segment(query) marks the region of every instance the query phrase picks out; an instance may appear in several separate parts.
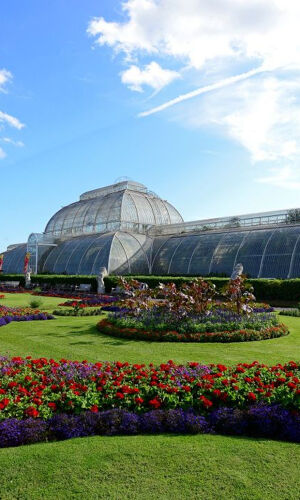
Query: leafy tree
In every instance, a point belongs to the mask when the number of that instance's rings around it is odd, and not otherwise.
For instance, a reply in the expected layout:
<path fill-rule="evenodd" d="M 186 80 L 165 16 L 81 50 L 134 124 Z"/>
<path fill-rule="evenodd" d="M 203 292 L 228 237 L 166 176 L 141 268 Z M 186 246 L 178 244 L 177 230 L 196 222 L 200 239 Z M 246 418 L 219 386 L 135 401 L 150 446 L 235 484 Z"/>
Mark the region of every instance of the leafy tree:
<path fill-rule="evenodd" d="M 287 214 L 286 221 L 287 224 L 300 222 L 300 209 L 291 209 L 293 210 L 289 210 Z"/>

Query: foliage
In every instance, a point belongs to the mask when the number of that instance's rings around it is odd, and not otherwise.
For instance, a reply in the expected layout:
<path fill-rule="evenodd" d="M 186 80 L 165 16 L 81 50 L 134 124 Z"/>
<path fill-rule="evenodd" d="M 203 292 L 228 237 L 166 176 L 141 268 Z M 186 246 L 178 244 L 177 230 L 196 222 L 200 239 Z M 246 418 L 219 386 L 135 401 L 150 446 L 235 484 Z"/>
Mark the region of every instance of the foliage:
<path fill-rule="evenodd" d="M 278 405 L 258 405 L 251 408 L 242 410 L 226 407 L 213 411 L 210 415 L 200 416 L 192 410 L 175 409 L 163 410 L 159 409 L 140 414 L 121 409 L 113 409 L 100 412 L 94 409 L 78 415 L 60 414 L 53 416 L 47 421 L 30 417 L 24 420 L 8 419 L 0 423 L 0 448 L 48 441 L 59 440 L 96 435 L 124 435 L 172 433 L 189 434 L 218 433 L 230 435 L 246 435 L 300 442 L 300 416 Z"/>
<path fill-rule="evenodd" d="M 258 300 L 271 300 L 294 301 L 300 300 L 300 279 L 289 279 L 285 280 L 275 279 L 248 279 L 248 283 L 253 287 L 254 294 Z M 173 282 L 179 287 L 184 283 L 189 282 L 194 278 L 191 276 L 180 277 L 168 276 L 134 276 L 136 277 L 131 277 L 146 283 L 151 288 L 155 288 L 161 283 L 168 283 Z M 216 293 L 220 292 L 224 286 L 228 283 L 229 279 L 227 278 L 214 278 L 206 277 L 205 280 L 208 281 L 216 286 Z M 112 288 L 116 287 L 119 279 L 117 276 L 109 276 L 103 279 L 105 280 L 106 290 L 109 294 Z"/>
<path fill-rule="evenodd" d="M 238 329 L 235 325 L 235 329 L 228 330 L 224 329 L 219 331 L 209 325 L 203 325 L 202 330 L 199 326 L 198 331 L 191 332 L 191 331 L 186 332 L 167 329 L 163 330 L 153 329 L 146 330 L 145 327 L 138 328 L 135 326 L 130 327 L 119 322 L 114 323 L 104 318 L 97 326 L 100 332 L 111 336 L 139 340 L 167 342 L 216 342 L 220 343 L 239 342 L 266 340 L 280 337 L 288 335 L 289 331 L 287 327 L 283 324 L 259 326 L 256 330 L 252 324 L 252 328 L 248 328 Z M 222 326 L 226 329 L 226 324 Z"/>
<path fill-rule="evenodd" d="M 296 317 L 300 317 L 300 310 L 298 309 L 287 309 L 285 310 L 281 310 L 279 313 L 279 315 L 288 316 Z"/>
<path fill-rule="evenodd" d="M 253 287 L 245 282 L 245 276 L 241 275 L 243 276 L 238 276 L 234 279 L 230 279 L 228 283 L 225 286 L 222 291 L 224 296 L 233 304 L 235 304 L 236 313 L 241 314 L 242 312 L 247 313 L 251 313 L 252 309 L 249 304 L 250 302 L 255 300 L 253 293 Z"/>
<path fill-rule="evenodd" d="M 0 327 L 8 324 L 14 321 L 23 321 L 44 320 L 53 319 L 53 316 L 47 313 L 43 313 L 37 309 L 33 309 L 28 307 L 22 308 L 12 308 L 5 306 L 0 305 Z"/>
<path fill-rule="evenodd" d="M 41 299 L 37 299 L 31 298 L 33 299 L 30 299 L 29 303 L 30 307 L 35 309 L 40 307 L 42 305 L 42 301 Z"/>
<path fill-rule="evenodd" d="M 119 301 L 118 297 L 114 297 L 106 295 L 99 295 L 99 296 L 91 298 L 85 298 L 79 301 L 78 304 L 81 308 L 88 307 L 101 307 L 107 304 L 113 303 Z M 68 307 L 73 306 L 74 308 L 75 301 L 68 301 L 58 304 L 60 306 L 66 306 Z"/>
<path fill-rule="evenodd" d="M 178 289 L 174 283 L 160 284 L 154 289 L 145 288 L 138 280 L 120 278 L 118 286 L 125 291 L 127 298 L 122 303 L 123 310 L 110 317 L 110 322 L 102 322 L 98 328 L 106 333 L 118 336 L 119 331 L 122 336 L 127 336 L 131 338 L 173 341 L 187 341 L 192 342 L 219 341 L 223 342 L 267 339 L 284 335 L 288 333 L 283 325 L 279 325 L 275 315 L 255 312 L 260 309 L 251 307 L 255 298 L 252 293 L 252 287 L 247 285 L 243 276 L 238 276 L 235 280 L 230 280 L 223 290 L 223 294 L 227 301 L 222 303 L 213 301 L 215 294 L 215 286 L 209 282 L 199 278 L 184 284 Z"/>
<path fill-rule="evenodd" d="M 63 360 L 57 361 L 45 358 L 33 359 L 29 356 L 25 358 L 17 357 L 12 358 L 2 357 L 0 361 L 1 384 L 0 419 L 15 418 L 22 419 L 32 417 L 47 420 L 57 413 L 79 414 L 87 410 L 96 412 L 116 408 L 142 413 L 158 408 L 166 410 L 177 408 L 185 410 L 192 408 L 200 415 L 205 415 L 213 410 L 227 406 L 242 409 L 250 408 L 255 403 L 278 404 L 287 409 L 300 411 L 300 365 L 292 361 L 284 365 L 267 366 L 256 361 L 250 364 L 243 363 L 230 367 L 220 364 L 202 365 L 196 361 L 183 365 L 176 365 L 172 360 L 158 366 L 120 362 L 100 362 L 94 363 Z"/>
<path fill-rule="evenodd" d="M 286 219 L 286 223 L 288 224 L 292 223 L 296 223 L 300 221 L 300 209 L 292 209 L 288 211 Z"/>
<path fill-rule="evenodd" d="M 63 285 L 73 286 L 83 284 L 92 284 L 92 291 L 97 292 L 97 280 L 96 276 L 84 275 L 67 275 L 35 274 L 37 275 L 31 274 L 31 284 L 38 284 L 38 286 L 42 286 L 46 284 L 50 286 Z M 23 274 L 0 274 L 0 281 L 20 281 L 20 285 L 25 287 L 25 279 Z"/>
<path fill-rule="evenodd" d="M 88 309 L 83 308 L 79 309 L 74 308 L 72 309 L 67 309 L 65 310 L 57 309 L 53 311 L 53 315 L 60 316 L 79 316 L 84 317 L 101 315 L 102 314 L 102 310 L 98 308 L 99 309 L 92 309 L 88 308 Z"/>

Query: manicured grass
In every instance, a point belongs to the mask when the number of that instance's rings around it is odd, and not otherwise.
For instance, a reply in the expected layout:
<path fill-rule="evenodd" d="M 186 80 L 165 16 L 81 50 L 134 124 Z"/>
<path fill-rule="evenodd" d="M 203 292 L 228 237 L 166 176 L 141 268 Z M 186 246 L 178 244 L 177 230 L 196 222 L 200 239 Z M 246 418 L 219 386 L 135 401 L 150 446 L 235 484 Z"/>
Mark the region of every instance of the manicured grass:
<path fill-rule="evenodd" d="M 55 443 L 48 443 L 0 450 L 1 499 L 71 499 L 75 498 L 110 499 L 217 499 L 271 499 L 279 497 L 289 500 L 299 499 L 300 481 L 298 467 L 300 456 L 300 445 L 273 441 L 207 435 L 185 436 L 164 436 L 104 437 L 85 438 Z M 194 361 L 231 363 L 256 360 L 267 363 L 283 362 L 299 358 L 300 346 L 300 318 L 282 318 L 291 330 L 290 336 L 266 341 L 229 344 L 189 344 L 144 342 L 110 338 L 100 334 L 95 326 L 100 317 L 75 318 L 61 317 L 51 321 L 12 323 L 0 329 L 0 354 L 27 355 L 95 361 L 100 360 L 127 360 L 133 362 L 153 362 L 158 363 L 172 359 L 177 362 Z M 8 305 L 28 305 L 30 295 L 8 295 L 0 303 Z M 50 312 L 63 300 L 43 297 L 44 306 Z"/>
<path fill-rule="evenodd" d="M 58 317 L 52 321 L 40 321 L 19 323 L 15 322 L 0 328 L 0 348 L 2 354 L 41 357 L 65 358 L 81 360 L 86 359 L 91 361 L 108 360 L 116 360 L 147 363 L 151 362 L 160 363 L 172 359 L 176 362 L 199 361 L 206 363 L 217 362 L 232 364 L 242 361 L 249 362 L 254 360 L 271 364 L 279 362 L 285 362 L 295 358 L 300 352 L 300 318 L 280 317 L 284 323 L 288 325 L 291 332 L 287 337 L 256 342 L 234 343 L 229 344 L 215 343 L 188 343 L 150 342 L 114 338 L 100 334 L 96 327 L 96 323 L 100 320 L 101 316 L 95 317 Z M 11 296 L 4 302 L 8 305 L 15 305 L 16 300 L 20 306 L 28 303 L 28 296 L 23 296 L 23 303 L 19 296 Z M 47 298 L 47 305 L 49 311 L 53 310 L 52 303 L 56 306 L 58 298 Z"/>
<path fill-rule="evenodd" d="M 186 436 L 141 436 L 112 438 L 104 437 L 83 438 L 62 442 L 41 444 L 0 451 L 1 499 L 87 499 L 215 499 L 247 499 L 252 500 L 282 498 L 286 500 L 299 498 L 300 481 L 298 471 L 300 448 L 291 444 L 272 441 L 204 435 Z"/>
<path fill-rule="evenodd" d="M 69 299 L 50 297 L 37 296 L 25 293 L 24 294 L 0 292 L 0 294 L 4 293 L 5 298 L 0 300 L 0 304 L 11 307 L 30 307 L 30 300 L 38 300 L 42 303 L 39 307 L 40 310 L 47 310 L 51 311 L 59 305 L 57 304 L 64 302 Z"/>

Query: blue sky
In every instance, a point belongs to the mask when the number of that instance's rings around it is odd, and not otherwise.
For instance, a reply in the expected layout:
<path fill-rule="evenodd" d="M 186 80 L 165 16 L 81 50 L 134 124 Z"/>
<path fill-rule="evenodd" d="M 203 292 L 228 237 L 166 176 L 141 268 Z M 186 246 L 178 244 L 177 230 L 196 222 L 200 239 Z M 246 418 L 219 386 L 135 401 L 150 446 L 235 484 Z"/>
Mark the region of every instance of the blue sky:
<path fill-rule="evenodd" d="M 122 175 L 143 183 L 176 206 L 186 220 L 231 215 L 299 206 L 300 175 L 299 162 L 300 115 L 299 110 L 300 80 L 300 38 L 298 24 L 300 9 L 297 1 L 269 0 L 231 0 L 225 5 L 224 1 L 176 0 L 42 0 L 11 0 L 0 4 L 0 161 L 1 189 L 0 247 L 3 251 L 8 244 L 26 241 L 30 232 L 42 232 L 49 218 L 62 206 L 77 200 L 82 192 L 112 183 Z"/>

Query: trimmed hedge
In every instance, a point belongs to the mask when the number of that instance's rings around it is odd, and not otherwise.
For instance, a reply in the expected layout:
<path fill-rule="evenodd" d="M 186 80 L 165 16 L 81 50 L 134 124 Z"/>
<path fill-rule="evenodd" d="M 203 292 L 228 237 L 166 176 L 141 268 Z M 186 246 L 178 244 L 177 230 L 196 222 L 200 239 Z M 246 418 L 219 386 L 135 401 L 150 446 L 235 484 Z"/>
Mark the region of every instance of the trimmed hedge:
<path fill-rule="evenodd" d="M 47 284 L 51 286 L 62 285 L 70 285 L 91 284 L 91 291 L 96 292 L 97 290 L 97 280 L 96 276 L 84 275 L 46 275 L 39 274 L 35 275 L 31 274 L 31 284 L 37 284 L 41 285 Z M 12 275 L 0 274 L 0 281 L 20 281 L 20 286 L 25 286 L 25 279 L 23 274 L 18 274 Z"/>
<path fill-rule="evenodd" d="M 274 279 L 249 279 L 248 281 L 254 288 L 254 293 L 257 300 L 268 301 L 300 301 L 300 279 L 290 279 L 286 280 Z M 37 283 L 40 285 L 47 284 L 53 287 L 60 284 L 69 285 L 91 284 L 93 293 L 97 291 L 97 277 L 89 275 L 54 275 L 40 274 L 31 276 L 31 280 L 33 284 Z M 160 282 L 164 283 L 173 282 L 179 286 L 184 283 L 192 280 L 195 277 L 189 276 L 182 277 L 176 276 L 129 276 L 149 284 L 150 289 L 156 287 Z M 0 285 L 2 281 L 19 281 L 21 286 L 25 285 L 24 274 L 0 274 Z M 207 277 L 203 278 L 215 284 L 218 291 L 228 282 L 229 278 Z M 106 289 L 108 293 L 116 286 L 118 277 L 113 275 L 104 278 Z"/>
<path fill-rule="evenodd" d="M 1 285 L 1 281 L 11 281 L 20 282 L 20 286 L 24 287 L 25 285 L 25 278 L 24 274 L 6 274 L 0 273 L 0 287 Z"/>
<path fill-rule="evenodd" d="M 280 279 L 250 279 L 246 281 L 253 286 L 255 295 L 257 300 L 269 301 L 270 300 L 295 301 L 300 301 L 300 279 L 278 280 Z M 192 280 L 195 277 L 189 276 L 184 277 L 160 276 L 129 276 L 131 277 L 147 283 L 150 288 L 155 288 L 160 282 L 164 283 L 173 282 L 179 286 L 184 283 Z M 204 277 L 205 280 L 213 283 L 219 291 L 229 280 L 229 278 L 217 278 Z M 109 276 L 104 278 L 106 289 L 108 293 L 116 286 L 118 278 L 117 276 Z"/>

